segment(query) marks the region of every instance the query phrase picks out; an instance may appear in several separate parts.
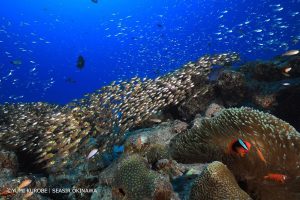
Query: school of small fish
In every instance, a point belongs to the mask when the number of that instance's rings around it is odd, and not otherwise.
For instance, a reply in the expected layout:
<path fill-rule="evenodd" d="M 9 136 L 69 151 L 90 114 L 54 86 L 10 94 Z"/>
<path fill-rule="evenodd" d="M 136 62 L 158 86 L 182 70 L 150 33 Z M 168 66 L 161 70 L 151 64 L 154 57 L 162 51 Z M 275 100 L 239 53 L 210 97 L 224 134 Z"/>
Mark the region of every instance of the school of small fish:
<path fill-rule="evenodd" d="M 84 145 L 89 143 L 89 138 L 101 136 L 102 140 L 98 150 L 92 150 L 87 157 L 88 159 L 94 156 L 98 151 L 102 152 L 111 148 L 120 141 L 127 130 L 140 124 L 162 109 L 168 106 L 182 103 L 187 98 L 195 95 L 194 85 L 194 81 L 206 80 L 210 71 L 212 65 L 225 65 L 240 59 L 236 53 L 230 53 L 211 56 L 204 56 L 195 62 L 189 62 L 181 68 L 173 72 L 155 79 L 142 79 L 135 77 L 128 81 L 114 82 L 91 94 L 87 94 L 85 98 L 76 100 L 65 106 L 60 106 L 41 103 L 29 103 L 7 104 L 0 106 L 0 143 L 20 149 L 36 156 L 36 163 L 43 163 L 44 167 L 50 169 L 55 166 L 55 170 L 67 163 L 67 158 Z M 201 95 L 201 92 L 197 91 L 197 95 Z"/>

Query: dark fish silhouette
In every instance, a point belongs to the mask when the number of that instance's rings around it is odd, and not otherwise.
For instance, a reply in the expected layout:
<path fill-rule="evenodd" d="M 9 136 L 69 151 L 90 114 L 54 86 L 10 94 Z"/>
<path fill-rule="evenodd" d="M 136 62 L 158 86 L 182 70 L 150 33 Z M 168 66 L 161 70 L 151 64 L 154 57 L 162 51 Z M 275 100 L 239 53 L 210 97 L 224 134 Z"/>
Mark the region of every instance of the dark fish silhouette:
<path fill-rule="evenodd" d="M 155 24 L 158 26 L 156 27 L 163 28 L 163 25 L 159 23 Z"/>
<path fill-rule="evenodd" d="M 10 61 L 11 64 L 16 65 L 21 65 L 22 63 L 22 61 L 18 59 L 19 60 L 16 60 Z"/>
<path fill-rule="evenodd" d="M 90 0 L 94 3 L 98 3 L 98 0 Z"/>
<path fill-rule="evenodd" d="M 72 84 L 76 83 L 76 79 L 75 81 L 72 77 L 67 77 L 65 80 L 66 82 Z"/>
<path fill-rule="evenodd" d="M 84 68 L 85 62 L 85 58 L 84 60 L 83 56 L 79 55 L 77 61 L 77 68 L 80 69 L 80 70 Z"/>

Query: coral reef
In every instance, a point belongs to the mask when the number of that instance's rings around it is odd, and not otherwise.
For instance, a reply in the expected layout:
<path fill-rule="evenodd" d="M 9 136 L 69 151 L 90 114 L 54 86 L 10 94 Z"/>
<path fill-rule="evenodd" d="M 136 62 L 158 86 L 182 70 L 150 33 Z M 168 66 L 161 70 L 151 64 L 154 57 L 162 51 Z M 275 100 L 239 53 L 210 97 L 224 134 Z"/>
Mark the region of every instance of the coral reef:
<path fill-rule="evenodd" d="M 203 115 L 208 105 L 214 102 L 222 106 L 228 107 L 233 106 L 248 106 L 271 112 L 289 122 L 299 130 L 299 114 L 297 114 L 297 103 L 298 95 L 297 97 L 300 79 L 300 62 L 299 55 L 285 57 L 279 56 L 267 62 L 265 61 L 258 61 L 245 63 L 237 68 L 229 67 L 225 70 L 222 68 L 217 70 L 218 74 L 215 79 L 210 80 L 209 84 L 194 85 L 199 90 L 203 89 L 205 92 L 198 96 L 186 98 L 186 100 L 181 104 L 175 107 L 168 108 L 167 111 L 177 118 L 186 121 L 191 121 L 198 113 Z M 289 109 L 292 108 L 282 109 L 287 105 L 291 105 L 294 109 Z M 212 68 L 212 73 L 214 73 L 215 67 Z M 289 114 L 295 117 L 288 117 Z"/>
<path fill-rule="evenodd" d="M 224 107 L 218 104 L 214 103 L 213 103 L 209 105 L 205 112 L 205 117 L 206 117 L 210 118 L 216 116 L 223 108 L 224 110 Z"/>
<path fill-rule="evenodd" d="M 247 63 L 240 67 L 239 71 L 245 75 L 246 79 L 246 87 L 248 92 L 246 105 L 251 106 L 270 112 L 276 116 L 290 123 L 299 131 L 300 130 L 299 121 L 300 120 L 297 104 L 298 106 L 299 96 L 300 68 L 300 58 L 298 54 L 293 56 L 279 56 L 267 62 L 265 61 L 259 61 Z"/>
<path fill-rule="evenodd" d="M 17 175 L 16 174 L 19 166 L 16 154 L 14 152 L 5 150 L 3 149 L 4 150 L 0 150 L 0 167 L 1 171 L 0 172 L 0 176 L 1 180 L 4 180 L 9 177 Z"/>
<path fill-rule="evenodd" d="M 165 159 L 169 158 L 169 155 L 168 151 L 165 146 L 157 144 L 152 144 L 154 145 L 151 145 L 149 149 L 146 153 L 146 157 L 149 163 L 154 164 L 159 160 L 161 159 Z"/>
<path fill-rule="evenodd" d="M 262 81 L 267 82 L 276 82 L 285 79 L 293 79 L 299 77 L 300 74 L 299 55 L 294 55 L 296 56 L 284 57 L 280 57 L 274 58 L 274 59 L 267 62 L 265 61 L 259 61 L 246 63 L 246 64 L 242 66 L 241 71 L 245 73 L 248 77 L 250 81 L 250 79 L 260 82 Z"/>
<path fill-rule="evenodd" d="M 166 158 L 166 151 L 168 145 L 172 137 L 173 137 L 178 133 L 183 131 L 187 129 L 187 124 L 178 120 L 171 122 L 164 122 L 151 128 L 140 129 L 135 131 L 128 132 L 128 136 L 124 144 L 126 153 L 139 153 L 142 155 L 148 155 L 151 161 L 154 155 L 165 155 L 160 158 Z M 158 154 L 156 153 L 161 152 Z M 158 159 L 153 159 L 156 160 Z"/>
<path fill-rule="evenodd" d="M 96 188 L 97 192 L 93 193 L 91 197 L 91 200 L 100 200 L 98 199 L 105 200 L 111 200 L 112 198 L 112 192 L 110 187 L 106 186 L 99 186 Z"/>
<path fill-rule="evenodd" d="M 273 108 L 277 105 L 276 99 L 276 95 L 274 94 L 269 94 L 265 95 L 260 94 L 253 96 L 253 102 L 257 105 L 265 109 L 269 109 L 269 110 Z"/>
<path fill-rule="evenodd" d="M 190 174 L 195 172 L 199 173 L 202 169 L 201 164 L 193 165 L 187 165 L 181 164 L 169 158 L 167 142 L 175 135 L 173 126 L 177 126 L 178 122 L 174 122 L 172 123 L 162 123 L 150 129 L 150 128 L 134 131 L 130 135 L 126 140 L 125 145 L 126 145 L 125 152 L 122 156 L 99 174 L 99 181 L 100 185 L 98 187 L 108 186 L 113 188 L 113 195 L 115 199 L 120 199 L 124 198 L 124 189 L 120 188 L 120 184 L 116 184 L 116 180 L 122 181 L 118 179 L 121 167 L 126 162 L 130 160 L 131 166 L 139 165 L 147 174 L 156 174 L 155 177 L 160 177 L 164 180 L 164 184 L 160 183 L 157 187 L 161 187 L 164 188 L 169 185 L 175 180 L 177 188 L 185 187 L 186 182 L 178 181 L 176 180 L 185 180 L 180 178 L 182 176 L 186 173 Z M 140 137 L 146 138 L 147 142 L 141 145 L 141 148 L 136 148 L 136 143 Z M 172 189 L 171 195 L 171 199 L 178 199 L 176 194 Z M 187 188 L 180 194 L 184 198 L 187 194 Z M 187 175 L 187 182 L 191 181 L 190 175 Z M 135 171 L 135 177 L 140 169 L 138 168 L 133 171 Z M 127 174 L 133 172 L 126 167 Z M 162 189 L 162 193 L 165 194 L 166 189 Z M 161 199 L 169 197 L 169 192 L 167 192 L 167 197 Z M 141 188 L 146 186 L 141 184 Z M 141 178 L 137 177 L 136 179 L 140 180 Z M 151 196 L 147 198 L 155 198 Z M 131 145 L 134 147 L 129 148 Z"/>
<path fill-rule="evenodd" d="M 84 145 L 89 143 L 91 137 L 97 137 L 101 152 L 109 149 L 121 140 L 124 135 L 125 131 L 138 125 L 155 113 L 169 106 L 176 105 L 191 96 L 199 96 L 207 91 L 199 90 L 195 90 L 194 86 L 205 81 L 210 71 L 211 65 L 224 65 L 232 62 L 238 59 L 238 55 L 234 54 L 223 54 L 212 56 L 204 56 L 194 63 L 190 62 L 179 69 L 171 73 L 155 79 L 142 79 L 135 77 L 128 81 L 114 82 L 110 85 L 102 88 L 98 91 L 88 95 L 84 98 L 73 102 L 63 107 L 54 106 L 40 103 L 34 104 L 22 104 L 4 105 L 0 107 L 0 114 L 3 119 L 0 123 L 1 128 L 0 137 L 0 142 L 6 144 L 14 146 L 27 152 L 37 158 L 37 162 L 42 164 L 50 170 L 59 170 L 61 166 L 67 164 L 67 158 L 79 149 Z"/>
<path fill-rule="evenodd" d="M 197 114 L 203 112 L 211 102 L 212 101 L 214 100 L 215 96 L 215 91 L 212 85 L 209 85 L 202 83 L 201 86 L 198 86 L 197 90 L 202 92 L 200 94 L 194 95 L 186 99 L 181 105 L 177 106 L 174 108 L 168 110 L 173 112 L 172 114 L 180 119 L 184 120 L 185 121 L 189 121 L 193 119 Z"/>
<path fill-rule="evenodd" d="M 285 198 L 292 199 L 299 199 L 299 191 L 300 183 L 299 179 L 300 173 L 300 134 L 291 126 L 287 123 L 269 114 L 248 108 L 244 107 L 242 108 L 232 108 L 223 110 L 218 116 L 208 120 L 202 120 L 200 126 L 193 129 L 184 134 L 181 134 L 172 139 L 170 146 L 171 155 L 175 160 L 186 163 L 220 161 L 227 165 L 239 182 L 243 182 L 246 186 L 246 192 L 256 199 L 281 199 Z M 244 148 L 248 149 L 243 154 L 236 150 L 232 144 L 238 139 L 246 141 L 247 146 Z"/>
<path fill-rule="evenodd" d="M 215 65 L 227 65 L 238 59 L 237 54 L 223 54 L 212 56 L 204 56 L 195 62 L 186 64 L 182 68 L 155 79 L 142 79 L 135 77 L 128 81 L 115 82 L 64 106 L 60 106 L 43 103 L 29 103 L 5 104 L 0 106 L 0 189 L 6 192 L 5 187 L 16 187 L 25 178 L 31 178 L 33 182 L 30 188 L 35 188 L 41 174 L 47 176 L 47 188 L 86 188 L 97 189 L 98 193 L 79 193 L 49 194 L 48 197 L 55 199 L 97 199 L 102 198 L 113 199 L 176 199 L 198 198 L 200 194 L 207 194 L 206 200 L 213 196 L 217 198 L 242 199 L 226 195 L 245 195 L 238 185 L 254 199 L 299 199 L 300 178 L 299 169 L 299 133 L 287 123 L 271 115 L 247 108 L 233 109 L 223 109 L 233 105 L 245 105 L 255 107 L 274 114 L 293 123 L 294 127 L 299 128 L 299 114 L 298 110 L 300 62 L 299 57 L 295 56 L 277 59 L 270 62 L 259 61 L 247 64 L 237 71 L 221 69 L 218 77 L 214 80 L 209 79 L 209 74 Z M 214 193 L 216 190 L 204 192 L 206 184 L 211 181 L 225 190 Z M 16 193 L 10 196 L 14 199 L 20 199 L 29 194 Z M 211 162 L 216 160 L 223 162 L 228 168 L 218 162 L 211 164 L 202 172 L 206 162 Z M 46 197 L 38 194 L 32 194 L 31 199 L 46 199 Z M 92 158 L 86 157 L 93 149 L 98 151 Z M 226 185 L 219 183 L 216 176 L 220 176 Z M 230 185 L 237 193 L 227 192 Z M 41 168 L 47 168 L 47 174 Z M 192 192 L 189 193 L 192 181 Z M 138 187 L 132 188 L 135 183 Z"/>
<path fill-rule="evenodd" d="M 179 120 L 175 120 L 174 123 L 172 132 L 177 133 L 181 133 L 187 130 L 188 126 L 188 124 Z"/>
<path fill-rule="evenodd" d="M 167 159 L 159 159 L 155 164 L 153 168 L 161 174 L 169 176 L 172 179 L 176 178 L 176 177 L 184 175 L 183 174 L 184 170 L 175 160 Z"/>
<path fill-rule="evenodd" d="M 201 199 L 210 200 L 237 199 L 242 200 L 251 200 L 251 198 L 240 188 L 230 170 L 223 164 L 221 162 L 215 161 L 207 166 L 204 170 L 196 179 L 193 183 L 191 188 L 190 195 L 190 200 L 197 200 Z"/>
<path fill-rule="evenodd" d="M 293 86 L 280 91 L 277 93 L 276 102 L 276 106 L 273 110 L 274 114 L 279 117 L 286 120 L 290 123 L 299 131 L 300 129 L 300 111 L 299 113 L 300 107 L 300 103 L 299 105 L 300 99 L 300 85 L 296 86 Z"/>
<path fill-rule="evenodd" d="M 0 153 L 0 195 L 1 199 L 37 199 L 44 200 L 49 198 L 36 193 L 32 193 L 26 189 L 34 190 L 38 190 L 42 188 L 46 188 L 48 185 L 48 181 L 46 177 L 37 176 L 32 174 L 24 175 L 24 172 L 20 172 L 20 168 L 24 169 L 22 165 L 20 165 L 19 160 L 17 156 L 14 152 L 6 150 L 4 147 L 0 147 L 1 148 Z M 29 185 L 25 184 L 22 182 L 27 182 L 25 181 L 29 180 Z M 23 183 L 24 187 L 24 188 L 20 187 Z M 28 196 L 28 198 L 25 197 Z"/>
<path fill-rule="evenodd" d="M 219 76 L 217 80 L 217 89 L 218 93 L 225 104 L 230 106 L 234 106 L 239 104 L 245 99 L 247 91 L 246 85 L 246 81 L 245 77 L 242 73 L 234 71 L 228 70 L 224 70 Z"/>
<path fill-rule="evenodd" d="M 24 199 L 30 192 L 28 189 L 32 190 L 30 191 L 37 190 L 41 191 L 41 189 L 48 187 L 47 178 L 43 177 L 39 177 L 31 176 L 32 177 L 27 176 L 23 176 L 21 177 L 13 178 L 13 179 L 5 181 L 0 185 L 0 196 L 9 197 L 13 199 Z M 37 193 L 33 193 L 31 194 L 30 195 L 30 199 L 46 199 L 48 198 Z M 20 188 L 20 185 L 26 180 L 30 180 L 30 184 L 25 188 Z"/>
<path fill-rule="evenodd" d="M 279 69 L 274 63 L 259 63 L 255 65 L 253 69 L 253 78 L 259 81 L 274 81 L 282 79 L 284 77 L 281 73 L 280 67 Z"/>

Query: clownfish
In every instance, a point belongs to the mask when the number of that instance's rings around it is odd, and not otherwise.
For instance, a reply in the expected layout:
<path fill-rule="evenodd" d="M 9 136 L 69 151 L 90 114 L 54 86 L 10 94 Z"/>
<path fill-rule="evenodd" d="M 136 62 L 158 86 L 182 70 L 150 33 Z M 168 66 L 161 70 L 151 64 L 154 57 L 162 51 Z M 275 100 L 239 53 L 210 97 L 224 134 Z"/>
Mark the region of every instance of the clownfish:
<path fill-rule="evenodd" d="M 249 152 L 251 148 L 251 144 L 248 142 L 244 140 L 240 139 L 235 139 L 237 140 L 233 140 L 228 146 L 228 153 L 232 154 L 236 154 L 242 157 L 243 157 Z"/>
<path fill-rule="evenodd" d="M 266 165 L 267 163 L 267 162 L 261 151 L 258 147 L 256 147 L 257 153 L 258 156 L 260 160 L 264 162 Z"/>
<path fill-rule="evenodd" d="M 284 181 L 286 181 L 288 177 L 286 175 L 273 173 L 270 173 L 266 176 L 264 176 L 265 181 L 266 180 L 274 181 L 275 182 L 282 183 L 282 184 L 286 182 Z"/>

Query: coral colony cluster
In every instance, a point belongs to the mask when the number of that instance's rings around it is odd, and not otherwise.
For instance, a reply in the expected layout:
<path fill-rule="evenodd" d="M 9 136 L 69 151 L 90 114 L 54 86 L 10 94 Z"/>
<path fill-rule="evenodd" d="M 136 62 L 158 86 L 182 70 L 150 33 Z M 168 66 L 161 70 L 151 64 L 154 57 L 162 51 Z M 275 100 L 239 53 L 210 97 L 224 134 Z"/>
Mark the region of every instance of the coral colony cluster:
<path fill-rule="evenodd" d="M 10 199 L 110 199 L 230 199 L 300 199 L 300 135 L 293 126 L 273 115 L 284 116 L 278 107 L 289 100 L 281 98 L 281 93 L 288 94 L 290 88 L 298 90 L 298 79 L 300 71 L 299 57 L 294 56 L 266 63 L 248 63 L 233 72 L 229 66 L 239 59 L 236 53 L 204 56 L 197 61 L 188 63 L 181 68 L 168 74 L 152 79 L 135 77 L 128 81 L 115 82 L 64 106 L 60 106 L 43 103 L 29 103 L 5 104 L 0 107 L 0 178 L 0 196 Z M 216 79 L 210 79 L 210 75 L 216 65 L 222 66 Z M 273 79 L 266 75 L 269 71 L 274 74 Z M 42 188 L 49 188 L 43 194 Z M 284 70 L 288 66 L 293 70 Z M 291 74 L 282 76 L 282 72 Z M 32 190 L 24 192 L 23 188 Z M 238 108 L 227 108 L 235 105 Z M 261 65 L 268 66 L 261 69 Z M 271 83 L 277 87 L 270 87 Z"/>

